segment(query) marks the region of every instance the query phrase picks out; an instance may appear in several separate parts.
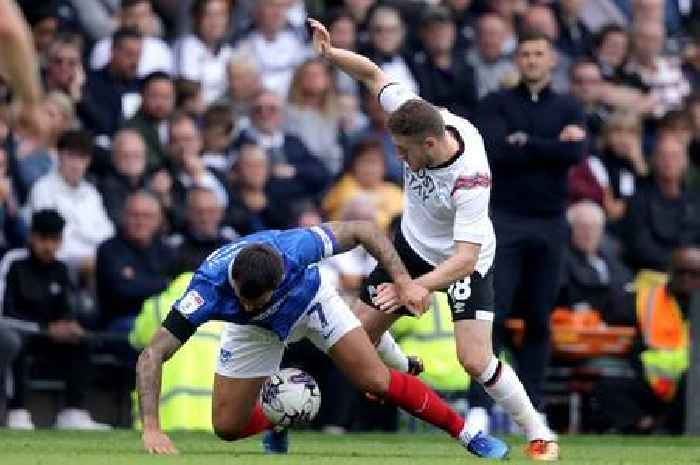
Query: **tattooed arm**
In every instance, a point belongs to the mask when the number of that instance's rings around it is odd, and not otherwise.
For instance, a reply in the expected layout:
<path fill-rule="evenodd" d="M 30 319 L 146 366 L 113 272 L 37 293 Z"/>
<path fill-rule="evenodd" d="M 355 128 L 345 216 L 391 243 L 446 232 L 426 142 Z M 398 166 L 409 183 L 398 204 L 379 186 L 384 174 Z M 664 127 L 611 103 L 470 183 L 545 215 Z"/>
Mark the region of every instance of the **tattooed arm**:
<path fill-rule="evenodd" d="M 369 254 L 373 256 L 391 277 L 398 290 L 402 302 L 413 312 L 417 314 L 423 313 L 429 304 L 429 292 L 412 280 L 391 241 L 373 223 L 366 221 L 349 221 L 345 222 L 335 222 L 325 223 L 325 227 L 331 230 L 337 243 L 336 253 L 341 253 L 351 249 L 361 244 Z"/>
<path fill-rule="evenodd" d="M 142 438 L 144 447 L 149 453 L 164 454 L 172 454 L 177 452 L 169 437 L 161 430 L 159 419 L 159 405 L 161 385 L 162 365 L 183 345 L 170 331 L 161 327 L 154 336 L 149 346 L 144 349 L 138 358 L 137 367 L 137 387 L 141 419 L 143 427 L 143 433 Z"/>

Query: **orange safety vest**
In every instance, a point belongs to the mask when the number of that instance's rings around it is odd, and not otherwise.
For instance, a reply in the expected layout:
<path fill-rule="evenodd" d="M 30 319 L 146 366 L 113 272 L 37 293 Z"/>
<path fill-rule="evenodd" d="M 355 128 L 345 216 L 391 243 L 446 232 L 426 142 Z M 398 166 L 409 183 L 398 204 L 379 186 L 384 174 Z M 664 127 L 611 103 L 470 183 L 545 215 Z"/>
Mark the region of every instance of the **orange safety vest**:
<path fill-rule="evenodd" d="M 650 386 L 657 396 L 663 400 L 670 401 L 675 396 L 678 381 L 688 366 L 688 328 L 678 303 L 670 294 L 665 286 L 657 286 L 638 290 L 636 306 L 638 325 L 646 347 L 641 356 L 646 378 Z"/>

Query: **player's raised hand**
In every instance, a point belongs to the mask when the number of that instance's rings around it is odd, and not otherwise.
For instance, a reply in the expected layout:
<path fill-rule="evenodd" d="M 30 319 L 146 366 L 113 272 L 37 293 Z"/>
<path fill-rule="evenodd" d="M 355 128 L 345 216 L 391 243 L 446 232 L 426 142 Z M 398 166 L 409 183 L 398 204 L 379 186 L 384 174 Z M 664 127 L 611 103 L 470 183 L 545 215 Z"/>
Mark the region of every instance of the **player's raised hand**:
<path fill-rule="evenodd" d="M 169 437 L 161 430 L 149 429 L 145 429 L 142 435 L 142 439 L 145 450 L 151 454 L 168 455 L 177 454 L 178 452 Z"/>
<path fill-rule="evenodd" d="M 330 34 L 324 25 L 318 21 L 312 18 L 308 18 L 307 23 L 312 33 L 312 42 L 314 51 L 321 56 L 325 56 L 332 46 Z"/>

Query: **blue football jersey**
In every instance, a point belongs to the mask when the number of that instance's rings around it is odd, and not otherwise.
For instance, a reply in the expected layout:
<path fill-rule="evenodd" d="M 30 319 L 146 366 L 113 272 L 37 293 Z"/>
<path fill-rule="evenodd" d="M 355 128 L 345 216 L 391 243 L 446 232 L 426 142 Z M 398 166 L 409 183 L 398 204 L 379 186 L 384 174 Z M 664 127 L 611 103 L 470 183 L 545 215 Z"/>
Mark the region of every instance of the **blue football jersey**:
<path fill-rule="evenodd" d="M 282 340 L 286 339 L 295 323 L 302 315 L 316 294 L 320 285 L 320 276 L 316 264 L 322 259 L 333 255 L 337 249 L 336 241 L 331 231 L 323 226 L 305 229 L 297 229 L 282 231 L 270 230 L 246 236 L 237 241 L 226 245 L 211 253 L 196 271 L 185 294 L 173 304 L 173 309 L 181 313 L 190 323 L 196 327 L 210 320 L 218 320 L 240 324 L 252 324 L 272 331 Z M 275 249 L 282 257 L 284 264 L 284 277 L 282 283 L 274 291 L 270 301 L 259 313 L 251 314 L 243 310 L 229 280 L 229 270 L 238 252 L 247 246 L 256 243 L 264 243 Z"/>

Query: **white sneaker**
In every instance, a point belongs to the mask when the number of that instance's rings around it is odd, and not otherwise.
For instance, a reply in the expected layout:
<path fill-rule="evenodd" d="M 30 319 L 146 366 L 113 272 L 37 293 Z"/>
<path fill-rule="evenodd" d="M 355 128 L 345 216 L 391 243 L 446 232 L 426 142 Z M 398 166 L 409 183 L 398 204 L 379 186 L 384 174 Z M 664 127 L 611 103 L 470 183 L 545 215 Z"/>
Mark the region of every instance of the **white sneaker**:
<path fill-rule="evenodd" d="M 20 430 L 34 430 L 35 426 L 32 421 L 30 413 L 27 409 L 10 409 L 7 414 L 7 427 L 11 429 Z"/>
<path fill-rule="evenodd" d="M 466 421 L 466 431 L 469 436 L 473 437 L 477 435 L 481 431 L 484 435 L 488 435 L 490 431 L 490 420 L 488 411 L 482 407 L 473 407 L 468 410 Z"/>
<path fill-rule="evenodd" d="M 82 409 L 68 408 L 59 412 L 56 418 L 55 426 L 57 429 L 72 430 L 86 430 L 99 431 L 110 430 L 113 428 L 110 425 L 104 424 L 94 421 L 88 412 Z"/>

